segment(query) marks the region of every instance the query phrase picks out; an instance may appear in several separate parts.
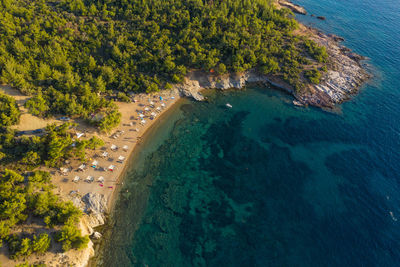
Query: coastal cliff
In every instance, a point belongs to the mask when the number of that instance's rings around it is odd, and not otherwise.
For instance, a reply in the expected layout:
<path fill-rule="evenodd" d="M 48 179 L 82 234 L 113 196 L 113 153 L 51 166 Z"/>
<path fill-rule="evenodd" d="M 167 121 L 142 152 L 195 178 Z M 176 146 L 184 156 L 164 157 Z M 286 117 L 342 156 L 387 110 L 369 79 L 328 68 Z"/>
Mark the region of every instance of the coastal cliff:
<path fill-rule="evenodd" d="M 237 73 L 222 75 L 216 75 L 198 71 L 193 71 L 188 74 L 183 82 L 174 86 L 182 96 L 189 97 L 199 101 L 204 100 L 204 98 L 201 94 L 200 90 L 213 88 L 222 90 L 229 89 L 240 89 L 244 87 L 249 83 L 261 83 L 267 85 L 271 85 L 292 94 L 297 99 L 296 104 L 308 105 L 331 108 L 340 103 L 348 99 L 353 95 L 358 92 L 359 88 L 372 76 L 363 67 L 362 62 L 365 58 L 353 52 L 339 43 L 344 39 L 335 35 L 327 35 L 318 30 L 300 24 L 299 35 L 306 35 L 318 44 L 325 47 L 329 56 L 329 60 L 327 66 L 328 69 L 322 76 L 319 84 L 307 84 L 303 90 L 297 91 L 291 86 L 278 77 L 270 75 L 263 75 L 253 70 L 242 73 Z"/>

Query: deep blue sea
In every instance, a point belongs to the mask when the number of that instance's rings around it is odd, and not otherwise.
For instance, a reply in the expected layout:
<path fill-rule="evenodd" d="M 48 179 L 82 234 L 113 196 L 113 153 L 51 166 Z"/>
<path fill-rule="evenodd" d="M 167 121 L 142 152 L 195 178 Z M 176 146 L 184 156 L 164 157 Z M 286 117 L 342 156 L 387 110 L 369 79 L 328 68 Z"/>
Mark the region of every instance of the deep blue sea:
<path fill-rule="evenodd" d="M 272 88 L 248 88 L 242 91 L 206 91 L 209 101 L 200 103 L 184 100 L 153 130 L 134 157 L 117 202 L 101 261 L 103 266 L 368 266 L 400 266 L 400 0 L 297 0 L 312 14 L 327 17 L 325 22 L 309 16 L 297 16 L 300 21 L 345 38 L 344 44 L 358 53 L 367 56 L 375 77 L 357 96 L 342 105 L 340 111 L 328 112 L 315 108 L 298 108 L 291 103 L 292 97 Z M 225 103 L 232 103 L 233 109 L 226 109 Z"/>

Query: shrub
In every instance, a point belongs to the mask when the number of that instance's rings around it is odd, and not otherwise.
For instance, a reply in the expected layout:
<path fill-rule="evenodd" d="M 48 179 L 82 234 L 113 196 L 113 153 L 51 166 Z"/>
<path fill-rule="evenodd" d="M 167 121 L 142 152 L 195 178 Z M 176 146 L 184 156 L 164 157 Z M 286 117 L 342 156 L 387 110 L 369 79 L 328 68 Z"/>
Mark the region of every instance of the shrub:
<path fill-rule="evenodd" d="M 10 251 L 11 257 L 15 259 L 20 257 L 23 256 L 29 256 L 32 252 L 31 245 L 31 241 L 29 238 L 25 238 L 21 239 L 16 235 L 10 235 L 8 239 L 8 246 Z"/>
<path fill-rule="evenodd" d="M 62 243 L 62 248 L 64 251 L 68 251 L 72 248 L 77 249 L 82 249 L 86 247 L 89 241 L 89 240 L 88 236 L 82 236 L 79 230 L 73 222 L 67 222 L 57 234 L 56 239 L 57 241 Z"/>
<path fill-rule="evenodd" d="M 320 82 L 321 73 L 316 69 L 314 68 L 315 69 L 305 71 L 305 76 L 308 80 L 310 82 L 314 84 L 319 84 Z"/>
<path fill-rule="evenodd" d="M 31 244 L 33 252 L 41 253 L 45 253 L 49 248 L 51 240 L 50 239 L 48 235 L 49 234 L 43 233 L 38 236 L 38 237 L 35 235 L 33 236 L 32 245 Z"/>
<path fill-rule="evenodd" d="M 119 92 L 117 96 L 120 101 L 129 103 L 130 101 L 131 103 L 131 100 L 125 93 L 121 92 Z"/>
<path fill-rule="evenodd" d="M 0 93 L 0 126 L 10 126 L 19 123 L 20 116 L 21 114 L 16 103 L 15 99 L 9 96 Z"/>

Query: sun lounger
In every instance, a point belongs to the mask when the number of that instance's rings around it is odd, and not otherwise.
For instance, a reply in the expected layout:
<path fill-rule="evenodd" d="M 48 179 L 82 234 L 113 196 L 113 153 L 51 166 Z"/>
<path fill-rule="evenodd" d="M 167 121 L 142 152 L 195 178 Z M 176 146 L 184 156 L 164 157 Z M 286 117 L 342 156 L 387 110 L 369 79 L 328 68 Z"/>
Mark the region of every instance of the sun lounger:
<path fill-rule="evenodd" d="M 84 171 L 86 167 L 86 165 L 85 164 L 81 164 L 78 168 L 79 171 Z"/>
<path fill-rule="evenodd" d="M 109 171 L 113 171 L 115 168 L 115 166 L 114 165 L 110 165 L 108 168 Z"/>

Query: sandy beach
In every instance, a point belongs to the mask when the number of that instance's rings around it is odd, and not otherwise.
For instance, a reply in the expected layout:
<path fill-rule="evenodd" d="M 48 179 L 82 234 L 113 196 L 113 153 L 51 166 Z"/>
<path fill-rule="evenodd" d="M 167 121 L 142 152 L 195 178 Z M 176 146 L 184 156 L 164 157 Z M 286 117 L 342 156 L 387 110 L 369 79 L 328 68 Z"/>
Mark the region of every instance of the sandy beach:
<path fill-rule="evenodd" d="M 180 98 L 178 93 L 171 91 L 152 95 L 140 94 L 135 96 L 135 102 L 128 103 L 120 102 L 116 102 L 122 115 L 120 125 L 107 134 L 99 134 L 97 130 L 80 122 L 76 129 L 77 134 L 84 134 L 81 138 L 87 139 L 95 135 L 103 140 L 105 144 L 102 148 L 95 150 L 88 150 L 85 162 L 74 160 L 67 161 L 63 167 L 65 172 L 60 169 L 51 169 L 53 180 L 59 194 L 64 197 L 70 198 L 77 194 L 82 196 L 88 193 L 96 193 L 104 195 L 107 201 L 108 210 L 110 213 L 113 203 L 113 199 L 119 185 L 123 183 L 122 178 L 133 151 L 137 145 L 141 143 L 142 137 L 151 126 L 158 122 L 159 118 Z M 85 165 L 83 171 L 78 168 Z"/>

